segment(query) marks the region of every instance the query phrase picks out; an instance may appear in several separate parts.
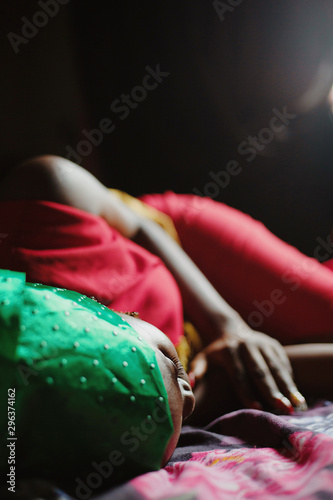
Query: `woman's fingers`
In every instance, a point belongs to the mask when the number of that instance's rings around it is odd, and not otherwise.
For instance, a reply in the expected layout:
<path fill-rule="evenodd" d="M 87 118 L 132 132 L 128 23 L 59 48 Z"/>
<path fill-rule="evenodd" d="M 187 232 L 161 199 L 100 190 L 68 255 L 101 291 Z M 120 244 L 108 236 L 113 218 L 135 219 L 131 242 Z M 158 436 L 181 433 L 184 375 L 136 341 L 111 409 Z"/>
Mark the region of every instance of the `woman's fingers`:
<path fill-rule="evenodd" d="M 227 374 L 229 381 L 235 392 L 239 401 L 246 407 L 257 409 L 262 409 L 262 407 L 253 394 L 247 379 L 246 369 L 240 359 L 238 349 L 228 346 L 220 342 L 216 342 L 205 350 L 197 355 L 192 361 L 188 375 L 190 379 L 192 387 L 204 377 L 208 369 L 209 365 L 219 366 L 224 369 L 221 372 L 221 376 Z"/>
<path fill-rule="evenodd" d="M 298 390 L 293 378 L 291 366 L 282 346 L 275 349 L 274 347 L 268 346 L 261 351 L 255 347 L 246 345 L 243 354 L 253 381 L 264 398 L 273 407 L 291 414 L 294 406 L 298 410 L 305 411 L 307 407 L 305 399 Z"/>
<path fill-rule="evenodd" d="M 212 343 L 203 351 L 196 356 L 192 362 L 189 377 L 194 381 L 200 381 L 208 370 L 209 365 L 220 366 L 226 371 L 231 385 L 242 405 L 249 408 L 262 409 L 261 401 L 270 407 L 289 414 L 293 412 L 293 406 L 300 410 L 306 409 L 306 403 L 304 398 L 298 390 L 293 379 L 291 366 L 283 347 L 262 335 L 259 343 L 255 341 L 251 342 L 242 340 L 220 339 Z"/>
<path fill-rule="evenodd" d="M 245 344 L 243 347 L 243 358 L 248 370 L 252 382 L 256 387 L 264 401 L 269 404 L 269 406 L 287 413 L 293 413 L 293 408 L 291 403 L 289 400 L 281 391 L 276 380 L 273 375 L 279 373 L 279 378 L 285 380 L 287 384 L 291 382 L 292 386 L 295 386 L 288 372 L 281 376 L 281 368 L 278 362 L 274 362 L 270 359 L 268 364 L 258 348 L 251 345 Z"/>
<path fill-rule="evenodd" d="M 307 404 L 305 398 L 299 391 L 293 379 L 293 375 L 291 365 L 286 353 L 282 347 L 278 346 L 278 349 L 273 348 L 273 349 L 263 353 L 266 361 L 274 377 L 282 392 L 288 397 L 295 408 L 300 411 L 304 411 L 307 410 Z M 274 362 L 277 358 L 278 363 Z"/>
<path fill-rule="evenodd" d="M 248 374 L 243 362 L 240 357 L 240 353 L 238 348 L 233 348 L 229 346 L 224 351 L 224 366 L 229 376 L 232 385 L 240 401 L 244 407 L 249 408 L 263 410 L 262 406 L 255 396 L 249 382 Z"/>

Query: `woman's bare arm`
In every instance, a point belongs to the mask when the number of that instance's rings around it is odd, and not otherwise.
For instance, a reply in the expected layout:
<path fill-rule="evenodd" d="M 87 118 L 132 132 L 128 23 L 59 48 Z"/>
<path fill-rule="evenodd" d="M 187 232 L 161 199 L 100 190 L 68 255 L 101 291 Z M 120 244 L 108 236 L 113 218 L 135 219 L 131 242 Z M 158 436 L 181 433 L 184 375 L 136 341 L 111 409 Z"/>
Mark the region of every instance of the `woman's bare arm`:
<path fill-rule="evenodd" d="M 81 167 L 63 158 L 51 155 L 47 155 L 30 159 L 16 166 L 9 172 L 0 185 L 0 200 L 19 200 L 26 199 L 51 201 L 74 207 L 104 218 L 113 227 L 127 237 L 132 238 L 139 229 L 139 219 L 132 211 L 91 174 Z"/>
<path fill-rule="evenodd" d="M 226 303 L 182 249 L 155 223 L 136 214 L 132 210 L 85 169 L 63 158 L 50 155 L 34 158 L 20 164 L 11 171 L 0 187 L 0 199 L 36 199 L 52 201 L 77 208 L 102 217 L 107 221 L 110 226 L 118 230 L 122 235 L 135 241 L 160 257 L 169 268 L 176 279 L 181 289 L 185 311 L 192 311 L 192 320 L 200 331 L 209 324 L 209 328 L 206 332 L 206 341 L 215 340 L 221 327 L 221 323 L 229 318 L 239 319 L 237 313 Z"/>
<path fill-rule="evenodd" d="M 258 399 L 250 384 L 256 387 L 259 398 L 271 406 L 283 408 L 287 411 L 291 409 L 290 399 L 297 404 L 293 397 L 297 390 L 292 378 L 290 365 L 284 349 L 277 341 L 262 333 L 253 331 L 231 307 L 227 304 L 193 262 L 168 234 L 155 223 L 136 214 L 89 173 L 82 168 L 65 159 L 53 156 L 45 156 L 30 160 L 16 167 L 6 178 L 0 190 L 0 199 L 39 199 L 52 201 L 68 205 L 100 216 L 126 237 L 132 239 L 161 258 L 174 276 L 181 290 L 185 310 L 192 321 L 201 333 L 207 345 L 206 349 L 192 364 L 193 374 L 198 380 L 203 377 L 208 365 L 223 366 L 228 374 L 229 381 L 243 406 L 260 407 Z"/>

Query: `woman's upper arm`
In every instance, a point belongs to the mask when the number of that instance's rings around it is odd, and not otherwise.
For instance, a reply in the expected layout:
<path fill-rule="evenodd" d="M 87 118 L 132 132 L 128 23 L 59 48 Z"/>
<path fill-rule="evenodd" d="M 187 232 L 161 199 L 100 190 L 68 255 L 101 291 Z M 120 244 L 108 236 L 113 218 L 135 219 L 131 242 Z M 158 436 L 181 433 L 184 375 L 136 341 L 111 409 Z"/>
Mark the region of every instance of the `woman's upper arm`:
<path fill-rule="evenodd" d="M 130 238 L 134 237 L 140 227 L 140 217 L 133 212 L 122 200 L 109 190 L 95 177 L 85 169 L 62 157 L 47 155 L 33 158 L 18 165 L 11 170 L 3 181 L 0 190 L 0 199 L 7 200 L 14 200 L 25 199 L 51 201 L 71 206 L 102 217 L 113 227 L 126 237 Z"/>
<path fill-rule="evenodd" d="M 120 198 L 110 191 L 106 189 L 106 194 L 103 202 L 101 206 L 101 212 L 99 215 L 105 219 L 108 224 L 120 232 L 124 236 L 131 239 L 137 234 L 141 226 L 141 222 L 142 218 L 138 215 L 120 199 Z"/>

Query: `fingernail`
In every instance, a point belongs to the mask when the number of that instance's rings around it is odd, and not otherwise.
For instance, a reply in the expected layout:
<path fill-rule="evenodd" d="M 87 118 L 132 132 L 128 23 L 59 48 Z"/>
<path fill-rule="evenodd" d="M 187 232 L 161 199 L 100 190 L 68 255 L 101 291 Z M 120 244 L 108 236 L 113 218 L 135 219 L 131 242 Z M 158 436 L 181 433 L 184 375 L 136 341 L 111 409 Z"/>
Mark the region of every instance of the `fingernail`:
<path fill-rule="evenodd" d="M 305 398 L 302 395 L 299 391 L 295 391 L 294 393 L 291 393 L 290 397 L 291 401 L 296 407 L 297 410 L 305 411 L 307 410 L 307 406 Z"/>
<path fill-rule="evenodd" d="M 294 410 L 290 402 L 286 397 L 280 397 L 282 398 L 277 397 L 279 398 L 275 398 L 275 403 L 278 408 L 290 414 L 294 414 Z"/>

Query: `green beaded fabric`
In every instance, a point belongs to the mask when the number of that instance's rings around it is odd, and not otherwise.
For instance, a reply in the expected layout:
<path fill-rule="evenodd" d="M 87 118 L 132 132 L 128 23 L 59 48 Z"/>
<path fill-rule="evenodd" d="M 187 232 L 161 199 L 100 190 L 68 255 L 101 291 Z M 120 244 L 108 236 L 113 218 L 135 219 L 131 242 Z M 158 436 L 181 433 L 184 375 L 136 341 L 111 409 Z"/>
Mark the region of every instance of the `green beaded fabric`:
<path fill-rule="evenodd" d="M 122 482 L 142 473 L 160 468 L 164 450 L 174 430 L 166 391 L 153 348 L 119 315 L 91 299 L 75 292 L 43 285 L 26 283 L 24 273 L 0 271 L 0 345 L 1 367 L 0 376 L 1 404 L 0 420 L 3 443 L 1 458 L 1 471 L 4 475 L 9 472 L 8 457 L 4 452 L 8 438 L 8 410 L 15 411 L 15 465 L 18 478 L 27 477 L 45 478 L 74 488 L 89 480 L 92 487 L 108 486 Z M 7 402 L 9 389 L 15 389 L 15 405 L 8 408 Z"/>

